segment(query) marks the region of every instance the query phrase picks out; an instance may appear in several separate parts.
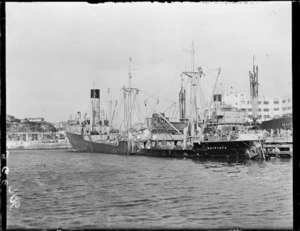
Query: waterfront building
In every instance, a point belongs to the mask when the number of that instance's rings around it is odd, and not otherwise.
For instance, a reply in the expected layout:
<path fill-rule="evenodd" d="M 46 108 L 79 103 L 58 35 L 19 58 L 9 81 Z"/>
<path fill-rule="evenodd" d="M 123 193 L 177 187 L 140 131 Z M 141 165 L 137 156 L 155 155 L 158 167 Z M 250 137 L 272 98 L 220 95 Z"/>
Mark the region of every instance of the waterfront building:
<path fill-rule="evenodd" d="M 258 117 L 260 121 L 264 121 L 277 118 L 288 115 L 292 115 L 292 99 L 291 95 L 287 95 L 280 97 L 258 97 Z M 245 109 L 247 112 L 249 118 L 253 117 L 252 116 L 252 106 L 250 97 L 244 92 L 225 92 L 223 99 L 224 104 L 241 109 Z"/>

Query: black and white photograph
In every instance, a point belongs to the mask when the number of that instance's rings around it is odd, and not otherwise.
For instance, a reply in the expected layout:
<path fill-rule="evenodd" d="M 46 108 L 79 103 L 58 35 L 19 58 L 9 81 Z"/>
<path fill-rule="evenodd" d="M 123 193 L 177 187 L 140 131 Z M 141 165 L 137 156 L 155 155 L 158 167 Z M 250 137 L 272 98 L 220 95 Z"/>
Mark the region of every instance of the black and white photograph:
<path fill-rule="evenodd" d="M 0 156 L 5 159 L 5 166 L 1 166 L 1 190 L 6 189 L 6 200 L 0 200 L 6 204 L 5 223 L 8 229 L 78 230 L 94 229 L 225 229 L 229 230 L 262 229 L 293 230 L 293 128 L 292 65 L 292 1 L 246 1 L 242 2 L 107 2 L 101 3 L 77 2 L 5 2 L 5 120 L 1 129 L 5 128 L 6 152 Z"/>

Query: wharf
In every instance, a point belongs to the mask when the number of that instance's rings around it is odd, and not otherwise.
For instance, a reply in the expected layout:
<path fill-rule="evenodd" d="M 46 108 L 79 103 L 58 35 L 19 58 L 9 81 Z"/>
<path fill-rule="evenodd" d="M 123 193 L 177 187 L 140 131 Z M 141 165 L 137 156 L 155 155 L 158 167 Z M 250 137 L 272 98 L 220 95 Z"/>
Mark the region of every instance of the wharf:
<path fill-rule="evenodd" d="M 268 137 L 265 142 L 264 147 L 266 150 L 267 155 L 268 155 L 271 157 L 290 158 L 293 156 L 293 137 L 291 136 L 285 136 L 281 137 Z"/>

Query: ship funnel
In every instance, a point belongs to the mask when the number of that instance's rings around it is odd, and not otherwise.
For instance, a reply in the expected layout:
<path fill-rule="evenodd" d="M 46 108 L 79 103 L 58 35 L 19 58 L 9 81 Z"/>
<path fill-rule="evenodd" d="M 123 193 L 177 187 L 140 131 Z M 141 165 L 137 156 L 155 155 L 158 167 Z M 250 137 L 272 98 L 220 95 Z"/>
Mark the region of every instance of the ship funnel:
<path fill-rule="evenodd" d="M 213 97 L 213 102 L 214 108 L 217 108 L 221 106 L 222 102 L 222 95 L 220 94 L 214 94 Z"/>
<path fill-rule="evenodd" d="M 222 95 L 220 94 L 214 94 L 213 97 L 213 102 L 220 102 L 221 104 L 222 100 Z"/>
<path fill-rule="evenodd" d="M 181 89 L 179 93 L 179 106 L 180 116 L 180 120 L 181 122 L 185 120 L 186 116 L 186 93 L 185 89 L 181 88 Z"/>
<path fill-rule="evenodd" d="M 91 89 L 91 94 L 90 98 L 91 106 L 91 118 L 90 116 L 91 121 L 91 125 L 93 126 L 97 124 L 100 124 L 100 90 L 98 89 Z"/>

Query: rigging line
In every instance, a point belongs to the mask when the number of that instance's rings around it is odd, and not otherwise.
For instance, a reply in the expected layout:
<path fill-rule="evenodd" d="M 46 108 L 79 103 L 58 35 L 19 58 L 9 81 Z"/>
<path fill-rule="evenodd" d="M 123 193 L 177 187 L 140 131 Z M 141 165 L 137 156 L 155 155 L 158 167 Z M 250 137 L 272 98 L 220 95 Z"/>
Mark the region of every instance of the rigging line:
<path fill-rule="evenodd" d="M 134 107 L 134 111 L 135 111 L 138 122 L 139 124 L 141 120 L 140 117 L 139 112 L 137 107 L 138 103 L 138 96 L 137 95 L 138 95 L 137 93 L 135 98 L 135 99 L 133 103 Z"/>
<path fill-rule="evenodd" d="M 172 116 L 173 108 L 174 110 L 175 101 L 168 109 L 168 113 L 165 111 L 165 114 L 167 114 L 171 117 Z"/>
<path fill-rule="evenodd" d="M 177 117 L 177 116 L 179 113 L 179 103 L 175 103 L 174 106 L 174 113 L 176 117 Z"/>
<path fill-rule="evenodd" d="M 145 99 L 144 103 L 145 107 L 145 112 L 146 118 L 149 118 L 150 115 L 153 110 L 151 107 L 148 114 L 147 109 L 150 107 L 147 107 L 147 102 Z"/>
<path fill-rule="evenodd" d="M 151 96 L 146 99 L 147 101 L 149 98 L 153 98 L 153 96 L 161 91 L 171 83 L 175 81 L 175 80 L 179 78 L 180 77 L 177 77 L 173 79 L 165 85 L 159 90 L 151 95 Z"/>
<path fill-rule="evenodd" d="M 138 96 L 136 101 L 138 102 L 135 104 L 135 108 L 137 112 L 139 122 L 142 123 L 142 119 L 143 117 L 140 107 L 139 97 L 138 99 Z"/>
<path fill-rule="evenodd" d="M 176 114 L 176 108 L 177 110 L 176 105 L 177 105 L 176 102 L 173 109 L 173 113 L 171 114 L 172 118 L 175 118 Z"/>
<path fill-rule="evenodd" d="M 204 108 L 205 102 L 205 98 L 203 94 L 203 90 L 200 84 L 199 88 L 200 86 L 199 97 L 201 106 Z"/>
<path fill-rule="evenodd" d="M 116 113 L 115 116 L 117 122 L 115 123 L 119 123 L 120 121 L 119 122 L 120 118 L 120 113 L 119 113 L 122 109 L 122 104 L 123 100 L 122 93 L 121 91 L 118 98 L 119 99 L 115 101 L 117 102 L 114 109 Z"/>
<path fill-rule="evenodd" d="M 200 60 L 202 62 L 209 72 L 213 74 L 213 69 L 209 68 L 205 63 L 200 57 L 198 54 L 199 53 L 194 52 L 194 54 L 196 54 Z"/>
<path fill-rule="evenodd" d="M 134 116 L 135 114 L 137 121 L 138 122 L 133 121 L 135 120 L 132 121 L 135 122 L 135 124 L 140 122 L 140 120 L 136 105 L 137 104 L 133 102 L 133 106 L 132 113 L 133 111 L 132 118 L 133 119 L 135 119 Z"/>
<path fill-rule="evenodd" d="M 168 131 L 167 133 L 174 141 L 174 139 L 171 135 L 168 128 L 165 127 L 161 121 L 161 119 L 158 120 L 159 122 L 162 126 L 162 127 Z"/>
<path fill-rule="evenodd" d="M 147 98 L 143 101 L 148 101 L 151 97 L 152 99 L 158 101 L 156 100 L 161 100 L 162 97 L 158 97 L 156 98 L 152 96 L 151 96 Z M 167 98 L 163 100 L 172 102 L 175 100 L 171 100 Z"/>
<path fill-rule="evenodd" d="M 120 129 L 124 124 L 124 130 L 125 128 L 125 111 L 124 113 L 124 119 L 120 120 L 122 121 L 120 125 Z M 121 105 L 125 105 L 125 101 L 126 101 L 125 97 L 124 97 L 122 102 L 124 103 Z M 124 108 L 121 108 L 122 112 L 123 110 L 122 109 Z M 121 106 L 120 105 L 120 107 L 121 107 Z"/>
<path fill-rule="evenodd" d="M 133 102 L 131 106 L 129 114 L 129 118 L 131 119 L 133 109 L 134 103 L 136 96 L 136 94 L 134 94 L 134 97 Z M 127 125 L 128 127 L 129 121 L 129 120 L 128 118 Z"/>
<path fill-rule="evenodd" d="M 149 117 L 153 111 L 151 111 L 147 114 L 146 118 L 151 118 Z"/>
<path fill-rule="evenodd" d="M 176 112 L 178 119 L 180 116 L 179 107 L 179 103 L 177 103 L 176 106 Z"/>
<path fill-rule="evenodd" d="M 135 106 L 138 116 L 139 121 L 141 121 L 142 116 L 143 118 L 142 113 L 140 107 L 140 101 L 138 97 L 136 101 L 137 101 L 137 102 Z"/>
<path fill-rule="evenodd" d="M 174 106 L 175 103 L 176 105 L 176 102 L 174 102 L 163 112 L 166 113 L 167 111 L 168 110 Z"/>

